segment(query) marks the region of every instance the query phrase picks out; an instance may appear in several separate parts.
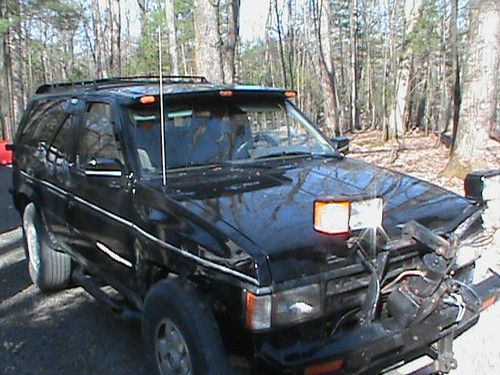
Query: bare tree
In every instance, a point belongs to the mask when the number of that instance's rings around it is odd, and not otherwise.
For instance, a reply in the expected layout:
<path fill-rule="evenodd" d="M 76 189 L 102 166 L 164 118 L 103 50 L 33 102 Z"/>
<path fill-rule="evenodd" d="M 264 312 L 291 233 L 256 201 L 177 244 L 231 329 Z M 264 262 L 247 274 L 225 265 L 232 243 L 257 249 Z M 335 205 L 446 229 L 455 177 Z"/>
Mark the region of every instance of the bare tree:
<path fill-rule="evenodd" d="M 194 15 L 195 39 L 196 51 L 195 49 L 197 73 L 205 76 L 206 78 L 215 83 L 224 83 L 224 78 L 221 51 L 221 40 L 219 30 L 219 1 L 211 0 L 194 0 Z"/>
<path fill-rule="evenodd" d="M 110 22 L 110 42 L 111 46 L 110 55 L 110 70 L 114 75 L 121 76 L 121 57 L 122 53 L 121 48 L 121 0 L 110 0 L 109 6 Z"/>
<path fill-rule="evenodd" d="M 146 18 L 146 17 L 148 10 L 148 0 L 137 0 L 137 4 L 139 8 L 141 24 L 141 35 L 143 35 L 145 30 Z"/>
<path fill-rule="evenodd" d="M 20 118 L 20 113 L 23 107 L 24 91 L 24 87 L 22 81 L 21 48 L 21 38 L 19 31 L 19 25 L 15 23 L 15 17 L 20 14 L 20 5 L 18 1 L 14 0 L 0 5 L 2 16 L 9 24 L 2 36 L 2 62 L 4 66 L 2 79 L 5 80 L 3 86 L 6 98 L 4 102 L 7 107 L 5 111 L 8 115 L 3 123 L 3 137 L 10 140 L 13 136 L 16 124 Z"/>
<path fill-rule="evenodd" d="M 449 100 L 449 109 L 447 112 L 447 128 L 450 121 L 452 121 L 453 139 L 455 138 L 458 126 L 460 106 L 461 97 L 460 86 L 460 72 L 458 48 L 459 41 L 458 38 L 458 29 L 457 25 L 458 21 L 458 0 L 451 0 L 451 11 L 449 29 L 450 37 L 449 35 L 450 52 L 450 56 L 452 68 L 452 78 L 449 85 L 449 90 L 451 93 Z"/>
<path fill-rule="evenodd" d="M 92 26 L 94 41 L 95 51 L 94 55 L 95 69 L 95 73 L 97 77 L 107 77 L 108 73 L 105 61 L 105 50 L 104 41 L 102 20 L 100 4 L 99 0 L 92 0 Z"/>
<path fill-rule="evenodd" d="M 406 38 L 403 45 L 396 74 L 396 80 L 395 101 L 390 112 L 388 124 L 388 133 L 391 138 L 397 138 L 402 136 L 406 129 L 406 124 L 409 118 L 409 114 L 412 88 L 411 86 L 413 71 L 413 52 L 411 47 L 408 43 L 407 37 L 413 32 L 421 12 L 422 0 L 405 0 L 404 15 L 404 35 Z"/>
<path fill-rule="evenodd" d="M 460 120 L 452 152 L 452 162 L 458 162 L 468 169 L 482 168 L 484 163 L 485 147 L 487 142 L 490 129 L 495 126 L 498 95 L 498 81 L 500 58 L 500 3 L 496 0 L 476 0 L 472 3 L 471 18 L 471 24 L 468 41 L 469 47 L 465 65 L 463 97 L 460 112 Z"/>
<path fill-rule="evenodd" d="M 223 46 L 224 81 L 224 83 L 230 84 L 235 83 L 237 54 L 239 39 L 239 29 L 240 7 L 240 0 L 228 0 L 227 7 L 227 36 Z"/>
<path fill-rule="evenodd" d="M 174 4 L 174 0 L 165 0 L 165 16 L 167 28 L 169 44 L 169 54 L 171 66 L 171 70 L 172 74 L 177 75 L 179 74 L 179 62 L 177 48 L 177 29 L 175 11 Z"/>
<path fill-rule="evenodd" d="M 5 49 L 7 40 L 7 33 L 5 32 L 0 34 L 1 38 L 0 43 L 0 58 L 2 63 L 0 65 L 0 123 L 1 131 L 0 136 L 4 139 L 10 139 L 10 128 L 9 103 L 8 99 L 9 89 L 7 84 L 8 78 L 6 67 L 6 58 Z M 7 11 L 5 1 L 0 4 L 0 19 L 7 19 Z"/>
<path fill-rule="evenodd" d="M 359 113 L 358 90 L 359 75 L 358 52 L 358 0 L 350 0 L 350 27 L 349 31 L 350 47 L 350 66 L 351 76 L 350 99 L 350 130 L 359 129 Z"/>
<path fill-rule="evenodd" d="M 339 108 L 335 77 L 335 70 L 333 62 L 331 32 L 330 28 L 331 22 L 331 11 L 329 2 L 326 0 L 319 0 L 319 3 L 314 3 L 316 11 L 315 20 L 320 19 L 316 24 L 318 39 L 318 57 L 320 68 L 321 83 L 323 103 L 323 110 L 326 128 L 329 129 L 331 134 L 338 134 L 342 132 L 339 122 Z"/>
<path fill-rule="evenodd" d="M 283 84 L 286 88 L 288 85 L 287 73 L 286 64 L 287 66 L 284 48 L 283 33 L 283 29 L 281 13 L 278 4 L 278 0 L 274 0 L 270 3 L 273 6 L 276 19 L 277 32 L 278 36 L 278 46 L 279 48 L 281 65 L 283 78 Z"/>

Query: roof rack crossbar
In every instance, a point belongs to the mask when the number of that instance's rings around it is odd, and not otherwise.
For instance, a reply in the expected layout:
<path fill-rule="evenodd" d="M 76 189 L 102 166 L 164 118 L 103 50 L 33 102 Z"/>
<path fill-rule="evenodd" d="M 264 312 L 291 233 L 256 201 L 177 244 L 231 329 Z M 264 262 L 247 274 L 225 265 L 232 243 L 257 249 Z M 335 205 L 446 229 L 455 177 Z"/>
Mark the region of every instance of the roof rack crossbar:
<path fill-rule="evenodd" d="M 134 83 L 149 83 L 160 80 L 158 75 L 136 75 L 138 76 L 116 77 L 104 78 L 95 80 L 77 81 L 62 82 L 46 84 L 39 86 L 36 91 L 36 94 L 49 93 L 51 92 L 62 91 L 61 89 L 72 87 L 76 89 L 79 88 L 86 88 L 96 90 L 107 86 Z M 163 75 L 163 82 L 168 84 L 183 83 L 209 83 L 207 79 L 203 76 L 189 75 Z"/>

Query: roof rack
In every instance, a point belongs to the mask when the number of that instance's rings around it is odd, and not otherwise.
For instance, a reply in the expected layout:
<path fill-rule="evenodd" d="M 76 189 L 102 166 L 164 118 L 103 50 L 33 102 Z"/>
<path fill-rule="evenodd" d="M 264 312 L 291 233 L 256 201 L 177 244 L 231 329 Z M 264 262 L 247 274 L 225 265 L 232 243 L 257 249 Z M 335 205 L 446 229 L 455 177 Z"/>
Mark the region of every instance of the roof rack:
<path fill-rule="evenodd" d="M 59 83 L 44 84 L 38 87 L 35 93 L 37 94 L 68 91 L 68 89 L 72 89 L 76 90 L 81 89 L 96 90 L 105 88 L 121 86 L 133 84 L 135 85 L 146 84 L 155 82 L 159 82 L 160 76 L 152 75 L 138 75 L 140 76 L 117 77 L 113 77 L 94 80 L 82 81 L 59 82 Z M 186 83 L 200 84 L 209 83 L 205 77 L 192 75 L 163 75 L 163 82 L 167 84 Z"/>

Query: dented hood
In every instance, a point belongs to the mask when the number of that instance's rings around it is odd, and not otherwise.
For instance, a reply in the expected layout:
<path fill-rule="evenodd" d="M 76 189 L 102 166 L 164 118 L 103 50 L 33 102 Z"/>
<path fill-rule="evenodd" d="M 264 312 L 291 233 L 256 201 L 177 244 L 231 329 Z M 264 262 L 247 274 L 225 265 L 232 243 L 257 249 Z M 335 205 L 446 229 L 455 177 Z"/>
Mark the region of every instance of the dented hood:
<path fill-rule="evenodd" d="M 234 167 L 215 170 L 191 177 L 186 181 L 179 180 L 174 184 L 175 198 L 186 208 L 204 216 L 218 218 L 214 223 L 223 222 L 258 246 L 267 255 L 274 283 L 318 273 L 332 269 L 333 259 L 345 250 L 346 237 L 321 234 L 313 230 L 313 203 L 315 199 L 328 196 L 351 196 L 382 197 L 384 202 L 383 228 L 391 238 L 400 237 L 402 225 L 412 219 L 438 233 L 444 233 L 456 227 L 473 209 L 468 200 L 444 189 L 420 180 L 349 158 L 335 159 L 298 158 L 266 165 L 266 167 L 244 168 Z"/>

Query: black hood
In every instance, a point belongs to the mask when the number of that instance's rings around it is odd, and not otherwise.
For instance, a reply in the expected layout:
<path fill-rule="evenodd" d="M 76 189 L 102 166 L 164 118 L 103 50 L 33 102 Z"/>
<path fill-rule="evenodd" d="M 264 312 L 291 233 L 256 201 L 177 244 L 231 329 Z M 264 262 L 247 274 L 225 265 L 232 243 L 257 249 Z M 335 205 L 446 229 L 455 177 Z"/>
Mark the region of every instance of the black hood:
<path fill-rule="evenodd" d="M 214 218 L 213 223 L 222 221 L 259 247 L 268 257 L 274 282 L 279 282 L 325 271 L 332 268 L 326 260 L 345 249 L 346 236 L 334 236 L 321 234 L 313 230 L 313 203 L 315 199 L 328 196 L 351 196 L 382 197 L 384 202 L 383 228 L 392 239 L 401 236 L 401 225 L 413 219 L 437 233 L 449 231 L 458 225 L 472 208 L 468 200 L 453 193 L 421 180 L 348 158 L 340 159 L 322 159 L 300 158 L 286 164 L 277 162 L 264 168 L 251 168 L 245 167 L 221 168 L 183 178 L 170 180 L 169 184 L 175 191 L 174 198 L 191 212 Z"/>

